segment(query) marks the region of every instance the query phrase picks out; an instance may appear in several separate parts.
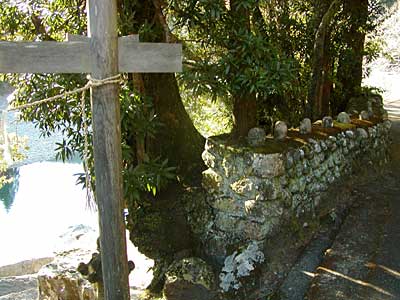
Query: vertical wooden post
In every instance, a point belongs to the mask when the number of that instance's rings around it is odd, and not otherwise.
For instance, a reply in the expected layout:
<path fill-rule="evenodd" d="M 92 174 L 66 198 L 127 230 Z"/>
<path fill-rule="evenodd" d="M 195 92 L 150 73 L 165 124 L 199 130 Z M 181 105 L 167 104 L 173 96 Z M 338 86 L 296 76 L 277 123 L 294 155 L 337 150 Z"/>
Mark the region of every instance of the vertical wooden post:
<path fill-rule="evenodd" d="M 96 197 L 99 210 L 100 240 L 103 277 L 105 297 L 106 300 L 130 300 L 129 290 L 125 227 L 123 215 L 122 192 L 121 151 L 120 108 L 118 95 L 119 87 L 116 83 L 94 88 L 91 92 L 92 114 L 94 137 L 94 149 L 96 192 Z M 103 79 L 118 74 L 118 48 L 117 25 L 117 13 L 116 0 L 88 0 L 88 25 L 90 40 L 90 48 L 92 63 L 92 78 Z"/>

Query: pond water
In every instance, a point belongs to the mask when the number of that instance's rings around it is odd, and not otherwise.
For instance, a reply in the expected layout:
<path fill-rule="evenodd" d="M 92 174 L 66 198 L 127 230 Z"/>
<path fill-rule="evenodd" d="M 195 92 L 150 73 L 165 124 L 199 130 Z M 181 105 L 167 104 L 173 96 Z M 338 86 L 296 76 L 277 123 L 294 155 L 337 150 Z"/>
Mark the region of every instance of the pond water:
<path fill-rule="evenodd" d="M 61 234 L 67 231 L 69 225 L 84 224 L 97 228 L 97 216 L 95 212 L 86 209 L 85 194 L 81 187 L 76 185 L 74 174 L 82 171 L 82 165 L 72 163 L 66 164 L 54 162 L 42 162 L 25 165 L 19 168 L 15 182 L 4 189 L 0 193 L 3 206 L 0 202 L 0 235 L 1 239 L 0 256 L 0 266 L 15 263 L 23 260 L 40 257 L 52 256 L 54 251 L 57 247 L 56 242 Z"/>
<path fill-rule="evenodd" d="M 55 242 L 61 234 L 65 232 L 69 226 L 82 224 L 97 228 L 97 213 L 86 208 L 86 192 L 76 182 L 75 174 L 83 172 L 82 164 L 78 161 L 66 163 L 56 162 L 54 150 L 57 142 L 62 140 L 61 134 L 56 134 L 49 138 L 42 138 L 38 129 L 31 123 L 17 121 L 17 114 L 10 111 L 7 115 L 7 132 L 27 137 L 29 150 L 25 152 L 26 159 L 13 165 L 7 174 L 13 178 L 13 182 L 4 186 L 0 191 L 0 266 L 38 257 L 52 256 L 56 246 Z M 1 106 L 5 106 L 7 95 L 0 93 Z"/>
<path fill-rule="evenodd" d="M 61 134 L 56 134 L 49 138 L 43 138 L 32 123 L 18 122 L 16 113 L 7 113 L 7 133 L 15 132 L 18 136 L 27 136 L 29 149 L 26 153 L 26 159 L 14 165 L 9 171 L 9 175 L 13 177 L 14 181 L 0 189 L 0 266 L 11 264 L 30 259 L 53 256 L 55 251 L 63 247 L 63 242 L 60 237 L 71 230 L 71 225 L 75 228 L 84 225 L 89 226 L 98 232 L 98 221 L 97 212 L 88 209 L 86 203 L 86 191 L 76 184 L 76 174 L 84 172 L 80 160 L 74 160 L 67 163 L 57 162 L 55 158 L 55 143 L 62 140 Z M 130 275 L 131 293 L 133 288 L 138 294 L 151 282 L 153 261 L 142 255 L 134 245 L 128 239 L 128 258 L 135 262 L 136 268 Z M 7 108 L 7 98 L 0 82 L 0 110 Z"/>

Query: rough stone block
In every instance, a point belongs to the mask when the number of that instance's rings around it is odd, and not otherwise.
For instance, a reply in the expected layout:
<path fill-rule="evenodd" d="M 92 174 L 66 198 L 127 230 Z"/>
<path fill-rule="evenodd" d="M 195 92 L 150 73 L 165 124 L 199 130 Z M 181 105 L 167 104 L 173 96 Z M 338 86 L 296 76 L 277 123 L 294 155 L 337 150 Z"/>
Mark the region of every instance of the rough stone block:
<path fill-rule="evenodd" d="M 222 176 L 221 176 L 211 169 L 206 169 L 202 174 L 203 178 L 202 179 L 202 184 L 205 189 L 210 192 L 215 192 L 219 190 L 222 186 L 223 180 Z"/>
<path fill-rule="evenodd" d="M 76 251 L 72 251 L 68 253 L 62 253 L 58 255 L 53 262 L 43 267 L 38 273 L 39 295 L 39 300 L 56 300 L 60 299 L 93 300 L 97 300 L 97 293 L 94 288 L 76 269 L 80 262 L 85 262 L 91 259 L 91 251 L 84 251 L 78 250 Z"/>
<path fill-rule="evenodd" d="M 52 262 L 42 267 L 38 273 L 39 300 L 57 300 L 61 299 L 92 300 L 97 300 L 97 292 L 94 286 L 77 271 L 78 263 L 90 261 L 92 253 L 96 248 L 97 233 L 89 227 L 81 225 L 75 227 L 71 227 L 66 233 L 62 235 L 62 249 L 59 250 Z"/>
<path fill-rule="evenodd" d="M 256 189 L 255 182 L 249 178 L 242 178 L 237 181 L 231 184 L 230 186 L 233 191 L 237 194 L 244 196 L 252 197 L 254 198 L 255 197 Z"/>
<path fill-rule="evenodd" d="M 284 174 L 284 170 L 285 172 L 282 156 L 279 152 L 275 154 L 270 154 L 266 155 L 262 154 L 254 154 L 253 164 L 252 165 L 253 173 L 257 176 L 264 178 L 270 178 Z"/>
<path fill-rule="evenodd" d="M 275 179 L 277 180 L 269 181 L 265 181 L 262 186 L 263 196 L 264 194 L 265 199 L 269 200 L 273 200 L 277 199 L 280 195 L 280 194 L 282 187 L 281 187 L 279 178 Z"/>
<path fill-rule="evenodd" d="M 216 282 L 212 268 L 205 262 L 199 258 L 193 257 L 186 258 L 176 261 L 171 265 L 166 273 L 166 280 L 163 291 L 164 298 L 167 300 L 180 300 L 184 299 L 201 300 L 209 300 L 215 297 L 214 290 L 216 286 Z"/>
<path fill-rule="evenodd" d="M 210 168 L 215 168 L 218 161 L 217 161 L 215 156 L 210 153 L 209 151 L 205 150 L 202 154 L 202 158 L 206 166 Z"/>

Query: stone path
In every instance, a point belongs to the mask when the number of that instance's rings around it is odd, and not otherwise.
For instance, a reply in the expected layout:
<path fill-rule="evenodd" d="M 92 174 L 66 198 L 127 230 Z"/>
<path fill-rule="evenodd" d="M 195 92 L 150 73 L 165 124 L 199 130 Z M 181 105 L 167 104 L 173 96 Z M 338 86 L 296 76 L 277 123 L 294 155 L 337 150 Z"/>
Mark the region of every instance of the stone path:
<path fill-rule="evenodd" d="M 400 299 L 400 159 L 400 101 L 395 101 L 388 105 L 393 123 L 392 129 L 393 143 L 391 150 L 393 160 L 383 174 L 379 174 L 365 182 L 360 183 L 354 187 L 353 194 L 356 206 L 351 211 L 330 249 L 325 254 L 323 261 L 313 273 L 309 273 L 309 277 L 313 277 L 311 285 L 304 299 L 313 300 L 344 299 L 348 300 L 369 299 L 375 300 Z"/>

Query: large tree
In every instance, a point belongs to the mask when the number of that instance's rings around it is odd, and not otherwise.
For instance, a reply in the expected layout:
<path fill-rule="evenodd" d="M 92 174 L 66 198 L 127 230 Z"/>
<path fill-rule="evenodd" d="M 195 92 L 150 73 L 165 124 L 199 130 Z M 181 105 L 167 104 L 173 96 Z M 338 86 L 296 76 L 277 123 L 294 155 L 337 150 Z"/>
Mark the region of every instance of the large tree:
<path fill-rule="evenodd" d="M 313 42 L 312 63 L 312 71 L 308 99 L 308 115 L 313 119 L 319 119 L 325 116 L 329 115 L 330 101 L 329 103 L 332 87 L 332 81 L 333 71 L 332 69 L 334 56 L 331 49 L 333 45 L 330 40 L 333 34 L 331 24 L 339 10 L 341 4 L 340 0 L 336 0 L 332 1 L 328 0 L 323 0 L 321 1 L 315 1 L 314 6 L 313 27 L 315 33 L 315 37 Z"/>
<path fill-rule="evenodd" d="M 196 92 L 224 98 L 232 107 L 234 121 L 232 135 L 236 140 L 240 140 L 246 136 L 249 129 L 259 124 L 261 120 L 259 112 L 264 105 L 272 105 L 266 101 L 261 101 L 272 96 L 284 95 L 291 91 L 297 74 L 296 61 L 293 57 L 283 51 L 282 46 L 272 33 L 267 11 L 268 1 L 216 1 L 208 0 L 199 2 L 194 0 L 185 2 L 179 1 L 172 1 L 171 10 L 178 27 L 176 34 L 186 43 L 186 70 L 181 78 L 187 87 Z"/>
<path fill-rule="evenodd" d="M 334 100 L 332 107 L 335 114 L 346 110 L 347 104 L 351 98 L 359 96 L 361 93 L 361 86 L 363 74 L 362 70 L 363 60 L 365 54 L 364 47 L 367 30 L 369 10 L 369 0 L 344 0 L 343 7 L 343 13 L 342 17 L 344 21 L 344 25 L 342 33 L 342 46 L 340 50 L 338 63 L 337 78 L 338 91 Z"/>
<path fill-rule="evenodd" d="M 204 166 L 201 157 L 205 140 L 194 127 L 182 103 L 176 79 L 174 74 L 123 74 L 125 81 L 120 93 L 121 106 L 124 191 L 124 195 L 129 212 L 127 219 L 132 241 L 146 254 L 157 261 L 156 267 L 164 265 L 164 261 L 170 261 L 176 252 L 194 247 L 189 227 L 186 223 L 186 217 L 182 198 L 184 185 L 198 185 Z M 63 41 L 66 33 L 86 34 L 85 0 L 65 1 L 52 1 L 2 2 L 0 6 L 0 31 L 3 40 L 46 40 Z M 90 122 L 90 103 L 87 96 L 85 102 L 86 120 L 83 120 L 80 94 L 60 101 L 36 106 L 22 111 L 22 116 L 25 120 L 34 122 L 42 131 L 43 135 L 50 135 L 59 129 L 64 135 L 64 140 L 56 146 L 57 156 L 64 160 L 77 153 L 84 157 L 84 141 L 83 122 Z M 170 34 L 163 12 L 160 1 L 118 1 L 120 35 L 139 34 L 141 41 L 162 42 L 173 42 L 168 38 Z M 30 102 L 72 90 L 85 84 L 84 75 L 25 74 L 5 76 L 17 87 L 16 105 Z M 90 148 L 89 157 L 84 163 L 93 176 L 93 156 Z M 85 184 L 85 174 L 81 174 L 80 181 Z M 88 141 L 92 140 L 90 123 Z"/>

